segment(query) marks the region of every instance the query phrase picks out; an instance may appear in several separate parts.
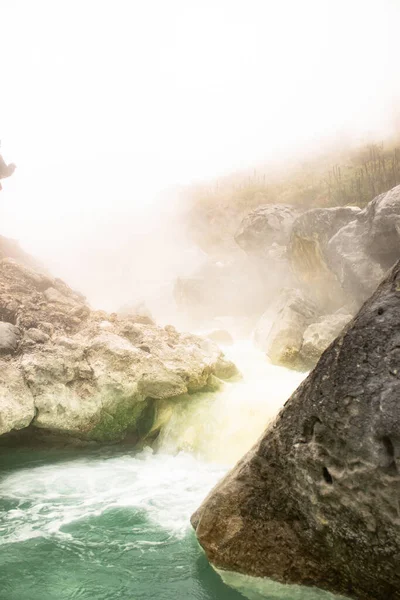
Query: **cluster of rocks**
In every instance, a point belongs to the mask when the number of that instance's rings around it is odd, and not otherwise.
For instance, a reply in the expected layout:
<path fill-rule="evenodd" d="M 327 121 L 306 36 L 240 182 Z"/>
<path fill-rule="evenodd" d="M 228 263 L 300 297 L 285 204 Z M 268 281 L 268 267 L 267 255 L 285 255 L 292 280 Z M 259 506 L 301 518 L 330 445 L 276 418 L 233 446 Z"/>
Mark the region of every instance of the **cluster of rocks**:
<path fill-rule="evenodd" d="M 237 373 L 235 366 L 225 359 L 218 346 L 210 340 L 188 334 L 178 333 L 173 326 L 159 327 L 147 316 L 128 313 L 120 315 L 91 310 L 82 295 L 72 290 L 62 281 L 32 267 L 32 261 L 28 259 L 29 266 L 22 263 L 26 255 L 20 254 L 18 260 L 5 256 L 8 249 L 18 247 L 3 240 L 0 244 L 0 435 L 26 428 L 49 432 L 53 435 L 87 440 L 106 441 L 119 440 L 128 436 L 135 442 L 143 439 L 153 428 L 159 402 L 192 393 L 214 387 L 216 379 L 228 379 Z"/>
<path fill-rule="evenodd" d="M 315 303 L 298 289 L 289 288 L 282 290 L 275 302 L 273 302 L 259 320 L 254 332 L 254 342 L 265 352 L 272 363 L 300 370 L 308 370 L 314 366 L 322 353 L 335 339 L 353 317 L 345 309 L 341 309 L 334 313 L 321 316 Z"/>
<path fill-rule="evenodd" d="M 295 368 L 307 369 L 314 365 L 321 353 L 334 339 L 375 289 L 387 271 L 400 256 L 400 185 L 387 192 L 377 197 L 362 210 L 356 207 L 317 208 L 303 211 L 287 205 L 264 205 L 249 213 L 243 220 L 235 236 L 236 243 L 247 257 L 246 269 L 247 281 L 238 275 L 243 271 L 239 258 L 234 258 L 228 268 L 221 264 L 217 276 L 211 278 L 206 270 L 188 280 L 184 286 L 178 281 L 176 297 L 181 310 L 193 310 L 200 306 L 204 316 L 215 316 L 236 307 L 237 314 L 250 314 L 255 318 L 262 316 L 255 328 L 255 338 L 273 362 Z M 223 299 L 218 305 L 213 299 L 219 295 Z"/>
<path fill-rule="evenodd" d="M 400 190 L 399 186 L 373 200 L 364 210 L 346 207 L 310 210 L 294 217 L 286 250 L 287 263 L 298 282 L 295 289 L 284 290 L 261 318 L 255 333 L 256 340 L 274 362 L 301 368 L 316 366 L 253 448 L 213 490 L 191 519 L 197 536 L 209 559 L 219 568 L 271 579 L 279 583 L 313 586 L 359 600 L 400 600 L 400 410 L 399 355 L 400 307 Z M 271 238 L 262 234 L 257 240 L 270 246 Z M 265 248 L 256 252 L 257 260 L 265 261 Z M 276 211 L 274 207 L 270 231 L 274 228 Z M 254 254 L 254 245 L 245 247 Z"/>

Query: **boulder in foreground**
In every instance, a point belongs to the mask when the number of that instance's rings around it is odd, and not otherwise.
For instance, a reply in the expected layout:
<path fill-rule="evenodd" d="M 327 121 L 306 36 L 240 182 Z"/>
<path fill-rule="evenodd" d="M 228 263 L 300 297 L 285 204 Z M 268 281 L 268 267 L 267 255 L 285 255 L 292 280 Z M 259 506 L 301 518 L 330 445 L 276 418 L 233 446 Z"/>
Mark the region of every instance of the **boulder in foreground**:
<path fill-rule="evenodd" d="M 267 577 L 279 582 L 314 586 L 360 600 L 400 600 L 400 262 L 398 262 L 376 292 L 364 305 L 356 317 L 322 356 L 314 370 L 288 401 L 275 421 L 256 445 L 215 488 L 192 518 L 192 523 L 210 561 L 220 568 L 256 576 Z"/>

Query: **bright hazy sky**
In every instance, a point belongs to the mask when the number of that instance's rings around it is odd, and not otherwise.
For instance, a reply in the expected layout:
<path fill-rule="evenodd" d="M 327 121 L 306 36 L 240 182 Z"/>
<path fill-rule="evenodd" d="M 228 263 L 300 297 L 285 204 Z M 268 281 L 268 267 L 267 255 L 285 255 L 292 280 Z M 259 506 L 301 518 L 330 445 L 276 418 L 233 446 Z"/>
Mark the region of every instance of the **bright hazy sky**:
<path fill-rule="evenodd" d="M 308 145 L 321 137 L 331 138 L 346 132 L 386 130 L 400 96 L 398 48 L 399 0 L 0 0 L 0 134 L 3 156 L 19 165 L 14 177 L 4 183 L 0 199 L 0 233 L 20 239 L 23 245 L 48 263 L 53 270 L 93 296 L 94 301 L 114 302 L 119 293 L 127 295 L 126 277 L 135 280 L 139 259 L 152 253 L 154 238 L 165 234 L 170 208 L 154 196 L 162 188 L 227 173 Z M 179 262 L 179 254 L 170 250 L 154 263 Z M 142 214 L 162 214 L 158 224 Z"/>

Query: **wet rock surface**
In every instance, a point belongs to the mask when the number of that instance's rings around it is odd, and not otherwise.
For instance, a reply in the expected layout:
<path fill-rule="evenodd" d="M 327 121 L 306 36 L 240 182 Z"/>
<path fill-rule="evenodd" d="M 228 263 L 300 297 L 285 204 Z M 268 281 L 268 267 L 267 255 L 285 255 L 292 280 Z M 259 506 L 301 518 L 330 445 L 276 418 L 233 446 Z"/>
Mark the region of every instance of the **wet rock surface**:
<path fill-rule="evenodd" d="M 224 569 L 271 578 L 280 582 L 315 586 L 361 600 L 398 600 L 400 596 L 400 380 L 400 263 L 397 263 L 385 280 L 331 346 L 323 354 L 314 370 L 287 402 L 275 421 L 253 448 L 215 488 L 191 519 L 199 540 L 211 562 Z"/>

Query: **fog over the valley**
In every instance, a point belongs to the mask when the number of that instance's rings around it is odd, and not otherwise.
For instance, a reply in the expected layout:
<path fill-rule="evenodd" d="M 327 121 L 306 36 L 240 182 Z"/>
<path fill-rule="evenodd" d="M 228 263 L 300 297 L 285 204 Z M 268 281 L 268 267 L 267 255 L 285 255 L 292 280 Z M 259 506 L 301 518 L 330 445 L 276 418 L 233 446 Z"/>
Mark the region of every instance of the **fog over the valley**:
<path fill-rule="evenodd" d="M 54 273 L 85 293 L 94 306 L 113 310 L 124 304 L 146 300 L 155 311 L 163 302 L 168 318 L 171 282 L 201 262 L 203 253 L 194 246 L 183 225 L 186 207 L 183 187 L 270 162 L 284 164 L 285 158 L 312 151 L 342 140 L 349 143 L 388 136 L 399 126 L 400 84 L 398 53 L 399 0 L 179 0 L 84 0 L 59 1 L 45 0 L 0 0 L 1 37 L 0 132 L 3 158 L 18 165 L 15 175 L 4 183 L 0 198 L 0 235 L 15 238 Z"/>

